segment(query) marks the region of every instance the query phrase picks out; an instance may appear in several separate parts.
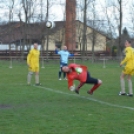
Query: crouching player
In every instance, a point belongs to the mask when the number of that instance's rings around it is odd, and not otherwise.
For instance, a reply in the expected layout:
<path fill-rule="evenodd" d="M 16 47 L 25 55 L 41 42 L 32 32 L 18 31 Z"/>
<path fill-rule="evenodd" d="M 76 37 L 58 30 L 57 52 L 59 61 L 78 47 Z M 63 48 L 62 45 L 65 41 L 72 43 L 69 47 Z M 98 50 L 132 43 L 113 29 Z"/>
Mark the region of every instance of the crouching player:
<path fill-rule="evenodd" d="M 94 84 L 92 88 L 91 89 L 87 91 L 87 93 L 92 95 L 95 90 L 102 84 L 102 81 L 98 79 L 93 78 L 91 77 L 89 72 L 88 71 L 86 66 L 76 64 L 72 63 L 73 64 L 70 64 L 67 66 L 62 67 L 62 71 L 66 73 L 67 75 L 68 83 L 68 87 L 71 91 L 75 91 L 78 95 L 79 93 L 80 88 L 86 83 L 89 84 Z M 80 84 L 75 88 L 74 84 L 73 83 L 74 80 L 76 80 L 80 81 Z"/>

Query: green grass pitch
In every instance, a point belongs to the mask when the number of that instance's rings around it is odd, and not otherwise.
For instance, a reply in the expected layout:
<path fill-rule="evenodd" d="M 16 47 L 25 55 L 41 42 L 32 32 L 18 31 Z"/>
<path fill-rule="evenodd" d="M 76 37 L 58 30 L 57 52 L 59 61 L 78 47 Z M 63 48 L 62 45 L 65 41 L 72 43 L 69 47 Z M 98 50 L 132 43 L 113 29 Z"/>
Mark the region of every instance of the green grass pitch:
<path fill-rule="evenodd" d="M 103 82 L 102 86 L 96 90 L 92 96 L 87 94 L 87 90 L 93 86 L 91 85 L 85 85 L 81 88 L 79 96 L 73 92 L 72 92 L 67 89 L 67 80 L 58 81 L 58 77 L 59 63 L 45 63 L 45 68 L 40 68 L 40 81 L 43 85 L 41 87 L 27 86 L 26 82 L 27 72 L 27 67 L 26 62 L 13 61 L 13 68 L 9 68 L 9 61 L 0 61 L 0 134 L 134 134 L 134 98 L 126 96 L 118 96 L 120 89 L 120 83 L 119 79 L 122 68 L 119 67 L 119 62 L 107 61 L 106 68 L 103 68 L 103 65 L 101 61 L 93 64 L 89 61 L 81 62 L 76 61 L 77 63 L 81 63 L 88 66 L 89 71 L 93 77 L 100 78 Z M 34 84 L 34 76 L 33 74 L 32 84 Z M 126 91 L 128 91 L 127 86 L 126 82 Z M 75 82 L 76 86 L 78 83 L 76 80 Z"/>

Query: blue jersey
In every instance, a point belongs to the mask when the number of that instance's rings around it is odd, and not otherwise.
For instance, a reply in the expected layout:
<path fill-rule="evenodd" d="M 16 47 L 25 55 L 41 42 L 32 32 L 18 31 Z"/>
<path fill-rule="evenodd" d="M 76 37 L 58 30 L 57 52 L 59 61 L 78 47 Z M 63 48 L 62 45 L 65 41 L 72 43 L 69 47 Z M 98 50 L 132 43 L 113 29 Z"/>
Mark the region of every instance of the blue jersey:
<path fill-rule="evenodd" d="M 62 51 L 55 50 L 55 53 L 60 55 L 60 63 L 68 64 L 68 59 L 70 56 L 74 56 L 74 54 L 70 54 L 67 50 L 60 50 Z"/>

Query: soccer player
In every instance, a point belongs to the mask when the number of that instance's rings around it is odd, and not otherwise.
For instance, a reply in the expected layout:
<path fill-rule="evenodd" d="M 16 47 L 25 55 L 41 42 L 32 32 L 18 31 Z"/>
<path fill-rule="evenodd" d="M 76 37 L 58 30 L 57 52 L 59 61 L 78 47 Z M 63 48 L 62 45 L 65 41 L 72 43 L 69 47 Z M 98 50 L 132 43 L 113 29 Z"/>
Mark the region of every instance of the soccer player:
<path fill-rule="evenodd" d="M 69 57 L 71 57 L 75 55 L 70 53 L 69 53 L 66 46 L 63 46 L 63 49 L 59 51 L 58 50 L 56 46 L 55 53 L 60 55 L 60 65 L 59 76 L 59 80 L 61 80 L 62 70 L 61 68 L 64 66 L 67 66 L 68 65 L 68 61 Z M 66 74 L 67 73 L 63 72 L 63 77 L 66 81 Z"/>
<path fill-rule="evenodd" d="M 36 41 L 33 45 L 33 50 L 32 48 L 28 54 L 27 59 L 27 64 L 29 68 L 29 71 L 27 77 L 27 84 L 30 85 L 31 83 L 32 74 L 35 73 L 35 85 L 38 86 L 40 85 L 39 78 L 39 59 L 40 53 L 38 49 L 38 44 Z"/>
<path fill-rule="evenodd" d="M 121 90 L 119 94 L 120 95 L 126 95 L 131 96 L 132 98 L 133 94 L 132 83 L 131 76 L 134 75 L 134 50 L 131 46 L 131 41 L 127 41 L 126 39 L 125 45 L 126 49 L 125 47 L 125 58 L 121 61 L 120 66 L 123 66 L 121 65 L 126 64 L 121 74 L 120 78 Z M 127 95 L 126 93 L 125 88 L 125 76 L 127 76 L 128 83 L 128 87 L 129 91 Z"/>
<path fill-rule="evenodd" d="M 72 63 L 73 64 L 69 64 L 69 66 L 64 66 L 62 67 L 63 73 L 64 71 L 67 75 L 68 83 L 68 87 L 71 91 L 75 91 L 78 95 L 79 93 L 79 91 L 82 86 L 86 83 L 87 84 L 94 84 L 92 88 L 91 89 L 87 91 L 87 93 L 92 95 L 95 90 L 102 84 L 102 81 L 100 79 L 92 78 L 89 72 L 88 71 L 86 66 L 76 64 Z M 76 80 L 80 81 L 79 85 L 75 88 L 74 84 L 73 83 L 74 80 Z"/>

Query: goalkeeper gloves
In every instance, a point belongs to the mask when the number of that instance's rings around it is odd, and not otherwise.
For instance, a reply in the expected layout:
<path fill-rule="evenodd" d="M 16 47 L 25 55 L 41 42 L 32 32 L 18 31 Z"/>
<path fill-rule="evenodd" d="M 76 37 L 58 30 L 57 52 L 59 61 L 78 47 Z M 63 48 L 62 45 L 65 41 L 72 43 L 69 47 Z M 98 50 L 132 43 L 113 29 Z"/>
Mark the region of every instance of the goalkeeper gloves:
<path fill-rule="evenodd" d="M 79 74 L 82 73 L 83 69 L 82 71 L 82 68 L 78 67 L 74 69 L 76 70 L 75 71 Z"/>
<path fill-rule="evenodd" d="M 70 88 L 70 91 L 74 91 L 75 89 L 75 85 L 71 86 L 70 86 L 69 90 Z"/>

